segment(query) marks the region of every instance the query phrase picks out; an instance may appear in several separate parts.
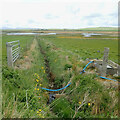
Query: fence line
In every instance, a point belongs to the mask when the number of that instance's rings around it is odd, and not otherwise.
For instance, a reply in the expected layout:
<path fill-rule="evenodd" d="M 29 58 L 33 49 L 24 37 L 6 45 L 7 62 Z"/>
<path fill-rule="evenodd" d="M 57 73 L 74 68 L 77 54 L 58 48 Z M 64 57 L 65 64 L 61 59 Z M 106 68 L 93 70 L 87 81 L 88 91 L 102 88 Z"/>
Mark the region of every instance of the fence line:
<path fill-rule="evenodd" d="M 20 54 L 20 44 L 19 40 L 15 41 L 9 42 L 6 43 L 7 51 L 7 60 L 8 66 L 13 67 L 13 63 L 19 58 Z"/>

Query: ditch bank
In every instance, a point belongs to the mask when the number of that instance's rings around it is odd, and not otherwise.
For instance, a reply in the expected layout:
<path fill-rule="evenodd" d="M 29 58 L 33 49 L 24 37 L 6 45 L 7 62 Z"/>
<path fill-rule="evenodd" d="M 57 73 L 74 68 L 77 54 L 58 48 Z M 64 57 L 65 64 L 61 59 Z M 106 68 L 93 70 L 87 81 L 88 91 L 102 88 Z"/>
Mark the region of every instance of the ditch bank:
<path fill-rule="evenodd" d="M 38 45 L 40 49 L 41 54 L 44 56 L 45 69 L 47 76 L 48 81 L 49 79 L 49 89 L 59 89 L 63 86 L 58 87 L 60 88 L 56 87 L 57 85 L 55 83 L 55 79 L 56 79 L 54 74 L 53 73 L 50 68 L 50 62 L 47 57 L 46 53 L 43 49 L 40 43 L 40 42 L 39 40 Z M 55 95 L 60 93 L 58 92 L 60 91 L 49 91 L 48 94 L 49 94 L 49 98 L 48 103 L 50 103 L 55 99 Z M 37 37 L 36 39 L 38 40 Z"/>

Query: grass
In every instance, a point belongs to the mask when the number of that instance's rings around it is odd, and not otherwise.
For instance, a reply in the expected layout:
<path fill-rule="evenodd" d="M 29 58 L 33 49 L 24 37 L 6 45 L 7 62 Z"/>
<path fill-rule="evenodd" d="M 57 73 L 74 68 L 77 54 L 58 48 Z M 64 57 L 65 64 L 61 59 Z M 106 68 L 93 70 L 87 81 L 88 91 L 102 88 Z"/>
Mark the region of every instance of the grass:
<path fill-rule="evenodd" d="M 49 107 L 46 108 L 45 106 L 48 100 L 48 93 L 44 94 L 45 93 L 38 87 L 43 86 L 49 87 L 48 86 L 48 82 L 46 74 L 43 72 L 45 67 L 44 64 L 44 58 L 40 52 L 39 50 L 39 46 L 37 45 L 36 44 L 35 48 L 31 53 L 30 57 L 34 58 L 33 62 L 31 64 L 30 62 L 31 66 L 29 69 L 17 69 L 9 68 L 7 65 L 5 60 L 3 61 L 2 70 L 2 87 L 3 103 L 2 110 L 4 119 L 5 118 L 42 118 L 54 115 L 49 113 Z M 32 44 L 34 37 L 35 36 L 16 36 L 18 37 L 12 36 L 4 36 L 3 40 L 3 58 L 6 56 L 5 51 L 5 42 L 11 41 L 11 37 L 13 41 L 14 40 L 18 38 L 19 38 L 21 43 L 21 47 L 23 48 L 22 55 L 27 55 L 27 51 L 30 50 L 30 45 Z M 24 40 L 29 40 L 28 47 L 26 50 L 26 41 Z M 26 99 L 26 93 L 27 91 L 28 106 L 27 108 Z M 40 108 L 42 112 L 38 112 L 39 110 Z M 24 59 L 24 57 L 21 57 L 21 59 Z M 46 110 L 48 111 L 46 114 Z"/>
<path fill-rule="evenodd" d="M 6 59 L 7 55 L 6 42 L 14 41 L 19 40 L 20 40 L 21 53 L 24 53 L 28 48 L 29 50 L 28 46 L 29 47 L 33 40 L 34 36 L 17 36 L 13 35 L 9 36 L 7 35 L 3 35 L 2 38 L 2 61 L 6 61 L 7 57 Z M 3 63 L 4 65 L 4 62 Z"/>
<path fill-rule="evenodd" d="M 47 55 L 48 58 L 50 62 L 50 67 L 56 78 L 55 80 L 55 84 L 60 86 L 61 84 L 65 85 L 69 82 L 70 78 L 72 83 L 64 92 L 67 96 L 56 99 L 51 105 L 52 110 L 58 117 L 69 118 L 74 117 L 74 115 L 78 118 L 80 117 L 85 118 L 93 117 L 106 118 L 115 117 L 118 115 L 117 110 L 117 106 L 116 108 L 117 103 L 114 104 L 114 106 L 111 106 L 112 102 L 117 94 L 113 97 L 114 96 L 110 96 L 110 92 L 114 92 L 117 93 L 117 89 L 110 88 L 108 89 L 96 80 L 96 74 L 89 74 L 79 75 L 80 70 L 82 70 L 83 66 L 88 63 L 81 63 L 84 65 L 81 65 L 80 60 L 80 58 L 84 60 L 87 58 L 92 58 L 96 57 L 97 52 L 93 51 L 93 49 L 97 51 L 97 50 L 104 50 L 103 43 L 108 43 L 105 41 L 99 41 L 97 45 L 96 41 L 98 40 L 88 40 L 67 39 L 61 39 L 57 37 L 59 36 L 39 36 L 40 40 L 39 41 Z M 85 101 L 85 102 L 76 115 L 75 114 L 75 109 L 79 108 L 79 100 L 82 104 L 86 95 L 87 94 L 89 95 L 88 96 Z M 113 45 L 114 41 L 112 41 L 107 45 L 112 48 L 111 49 L 116 51 L 117 53 L 117 49 Z M 98 58 L 102 58 L 103 54 L 103 51 L 98 57 Z M 83 53 L 81 55 L 79 51 L 80 50 L 83 49 Z M 89 51 L 94 53 L 89 54 Z M 57 62 L 53 61 L 57 59 L 58 60 Z M 71 70 L 69 72 L 69 65 Z M 68 60 L 66 60 L 66 57 L 68 57 Z M 90 106 L 87 104 L 90 103 Z M 86 48 L 87 46 L 87 50 L 85 50 Z M 116 41 L 115 44 L 117 45 Z M 110 106 L 112 107 L 107 107 Z M 98 48 L 99 45 L 99 49 Z"/>
<path fill-rule="evenodd" d="M 46 40 L 48 39 L 50 41 L 58 47 L 63 49 L 64 50 L 69 50 L 80 55 L 82 59 L 83 58 L 84 59 L 89 58 L 93 58 L 91 59 L 97 58 L 102 59 L 104 52 L 103 54 L 104 50 L 104 47 L 109 47 L 110 49 L 109 55 L 109 59 L 113 60 L 114 62 L 118 63 L 118 40 L 105 39 L 86 39 L 83 37 L 85 39 L 79 38 L 72 38 L 70 35 L 69 38 L 64 38 L 59 38 L 61 37 L 60 35 L 56 35 L 58 36 L 46 36 L 42 37 Z M 99 38 L 98 35 L 97 37 Z M 62 35 L 62 37 L 63 37 L 63 35 Z M 76 36 L 78 36 L 77 34 Z M 65 35 L 64 37 L 66 37 Z M 102 37 L 104 38 L 104 36 Z"/>
<path fill-rule="evenodd" d="M 4 118 L 65 118 L 116 118 L 118 115 L 118 105 L 117 101 L 118 91 L 116 87 L 107 86 L 100 83 L 100 78 L 97 78 L 95 70 L 89 67 L 86 71 L 92 71 L 92 73 L 87 73 L 80 75 L 80 72 L 87 63 L 85 60 L 87 58 L 92 58 L 90 59 L 97 58 L 102 59 L 103 55 L 104 47 L 110 47 L 110 54 L 109 58 L 116 62 L 117 60 L 117 40 L 107 39 L 99 39 L 105 37 L 101 36 L 103 37 L 96 36 L 97 39 L 86 39 L 80 35 L 80 39 L 78 34 L 66 34 L 62 35 L 38 36 L 37 35 L 35 48 L 31 52 L 30 47 L 34 40 L 34 36 L 8 36 L 4 35 L 3 38 L 2 48 L 3 56 L 2 74 L 3 78 L 2 83 L 3 92 L 2 90 L 3 100 L 3 114 Z M 25 61 L 24 55 L 31 59 L 30 66 L 28 69 L 17 69 L 9 68 L 6 63 L 6 49 L 5 44 L 9 41 L 16 40 L 19 39 L 21 44 L 22 49 L 22 55 L 21 60 Z M 49 82 L 47 74 L 45 70 L 47 66 L 45 65 L 44 56 L 40 51 L 39 43 L 41 45 L 46 57 L 49 62 L 50 72 L 51 70 L 54 80 L 54 87 L 59 88 L 63 87 L 69 83 L 67 82 L 71 82 L 71 85 L 66 89 L 57 93 L 60 94 L 64 94 L 66 95 L 55 99 L 52 103 L 48 105 L 47 103 L 49 99 L 49 92 L 40 89 L 41 86 L 49 89 Z M 29 50 L 31 54 L 30 53 L 29 57 L 27 53 Z M 68 36 L 70 38 L 64 38 Z M 28 107 L 26 102 L 26 101 L 28 102 Z M 27 95 L 27 101 L 26 98 L 26 93 Z"/>
<path fill-rule="evenodd" d="M 85 30 L 94 31 L 118 31 L 118 28 L 116 27 L 98 27 L 94 28 L 84 28 L 79 30 L 84 30 L 87 31 Z"/>

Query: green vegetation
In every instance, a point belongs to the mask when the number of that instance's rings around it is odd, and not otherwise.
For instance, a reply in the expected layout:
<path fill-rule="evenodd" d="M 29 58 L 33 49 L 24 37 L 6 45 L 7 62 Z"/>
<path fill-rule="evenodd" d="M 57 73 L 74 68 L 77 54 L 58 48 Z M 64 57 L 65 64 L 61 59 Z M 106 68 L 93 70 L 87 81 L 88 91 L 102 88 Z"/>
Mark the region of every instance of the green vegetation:
<path fill-rule="evenodd" d="M 92 59 L 97 58 L 102 59 L 104 50 L 104 47 L 109 47 L 110 49 L 109 55 L 109 59 L 113 60 L 114 62 L 118 63 L 118 40 L 106 39 L 102 39 L 100 38 L 104 38 L 104 36 L 100 37 L 98 36 L 94 36 L 94 39 L 88 39 L 84 37 L 83 37 L 80 35 L 59 35 L 55 36 L 46 36 L 42 37 L 41 35 L 41 38 L 44 38 L 46 40 L 48 39 L 50 41 L 58 47 L 64 49 L 62 50 L 67 51 L 69 50 L 75 54 L 79 55 L 81 58 L 85 60 L 86 58 L 90 58 Z M 95 39 L 95 38 L 99 38 L 99 39 Z M 109 39 L 109 36 L 105 36 L 108 37 Z"/>
<path fill-rule="evenodd" d="M 2 61 L 4 61 L 3 64 L 5 63 L 6 65 L 5 61 L 7 60 L 6 56 L 7 58 L 6 53 L 7 55 L 6 42 L 14 41 L 19 40 L 20 40 L 21 54 L 22 54 L 28 49 L 29 49 L 31 43 L 32 43 L 34 36 L 23 36 L 9 35 L 11 36 L 7 35 L 3 35 L 2 38 Z"/>
<path fill-rule="evenodd" d="M 118 51 L 118 41 L 113 39 L 100 39 L 109 37 L 111 36 L 92 36 L 92 39 L 85 38 L 81 35 L 77 34 L 62 34 L 60 35 L 39 36 L 25 35 L 20 36 L 10 35 L 12 36 L 3 35 L 2 44 L 2 51 L 3 55 L 2 57 L 3 61 L 2 70 L 2 84 L 3 108 L 2 110 L 4 118 L 61 118 L 117 118 L 118 114 L 118 93 L 117 86 L 113 84 L 108 81 L 105 82 L 96 76 L 97 74 L 94 68 L 88 67 L 85 74 L 79 74 L 80 72 L 87 63 L 84 59 L 89 58 L 93 59 L 96 58 L 102 59 L 103 55 L 104 47 L 110 47 L 110 53 L 109 58 L 117 63 L 118 55 L 117 57 Z M 6 42 L 13 41 L 16 40 L 20 40 L 22 50 L 20 59 L 15 63 L 15 68 L 10 68 L 7 66 L 6 55 Z M 40 87 L 51 88 L 51 83 L 53 84 L 53 88 L 56 89 L 66 86 L 71 81 L 71 85 L 67 88 L 61 91 L 55 93 L 57 98 L 48 104 L 49 98 L 49 92 L 41 89 Z M 61 95 L 58 98 L 57 95 Z"/>
<path fill-rule="evenodd" d="M 117 115 L 117 101 L 112 107 L 111 105 L 118 93 L 116 88 L 111 88 L 107 89 L 106 86 L 103 85 L 98 82 L 96 77 L 96 73 L 90 74 L 84 74 L 80 75 L 79 73 L 85 65 L 86 63 L 81 62 L 77 52 L 74 54 L 64 48 L 68 48 L 69 46 L 69 50 L 73 51 L 70 48 L 74 48 L 70 46 L 70 39 L 68 42 L 69 44 L 67 45 L 67 40 L 65 41 L 66 45 L 65 47 L 65 44 L 60 46 L 61 45 L 63 41 L 61 39 L 59 46 L 58 44 L 58 40 L 60 39 L 55 39 L 55 37 L 51 36 L 45 36 L 43 37 L 39 36 L 40 40 L 39 41 L 47 55 L 48 58 L 51 64 L 50 63 L 50 68 L 52 68 L 52 71 L 56 78 L 54 82 L 57 87 L 61 86 L 62 84 L 66 85 L 70 80 L 72 82 L 71 86 L 64 91 L 65 95 L 64 97 L 61 97 L 57 99 L 52 103 L 51 104 L 51 108 L 54 113 L 59 117 L 67 118 L 71 118 L 75 117 L 80 118 L 85 118 L 94 117 L 105 118 L 116 117 Z M 111 92 L 115 92 L 115 96 L 111 96 L 110 94 Z M 58 61 L 56 61 L 55 63 L 56 57 Z M 61 94 L 61 91 L 58 93 Z M 74 110 L 78 109 L 78 111 Z M 61 60 L 61 65 L 60 63 Z"/>
<path fill-rule="evenodd" d="M 48 112 L 46 114 L 46 110 L 49 111 L 49 107 L 46 108 L 45 105 L 47 103 L 48 99 L 49 98 L 45 97 L 49 95 L 47 93 L 46 95 L 41 91 L 37 89 L 41 86 L 45 86 L 48 87 L 48 81 L 45 73 L 44 72 L 44 67 L 45 69 L 44 63 L 44 59 L 42 55 L 39 51 L 40 47 L 36 44 L 34 51 L 30 51 L 32 52 L 30 57 L 32 57 L 34 58 L 32 62 L 30 64 L 32 65 L 28 68 L 20 68 L 15 69 L 7 67 L 6 60 L 3 61 L 2 70 L 2 84 L 3 106 L 2 110 L 4 119 L 5 118 L 36 118 L 40 117 L 44 118 L 44 116 L 51 116 L 53 115 Z M 23 55 L 27 55 L 27 51 L 30 50 L 30 44 L 34 44 L 33 43 L 34 36 L 7 36 L 7 39 L 3 35 L 3 58 L 7 58 L 6 57 L 4 53 L 5 47 L 5 43 L 7 41 L 14 40 L 18 38 L 20 39 L 21 45 L 21 46 L 23 49 L 20 60 L 21 59 L 22 61 L 24 59 Z M 26 48 L 26 41 L 23 40 L 30 40 L 28 46 L 27 50 Z M 27 98 L 28 103 L 28 107 L 27 105 L 26 100 Z M 41 114 L 42 111 L 45 114 Z M 21 65 L 20 62 L 19 65 Z M 40 112 L 39 112 L 40 109 L 41 112 Z M 15 39 L 10 39 L 13 38 Z M 27 93 L 27 97 L 26 95 Z"/>
<path fill-rule="evenodd" d="M 98 27 L 94 28 L 84 28 L 79 30 L 84 30 L 87 31 L 85 30 L 94 31 L 118 31 L 118 28 L 116 27 Z"/>

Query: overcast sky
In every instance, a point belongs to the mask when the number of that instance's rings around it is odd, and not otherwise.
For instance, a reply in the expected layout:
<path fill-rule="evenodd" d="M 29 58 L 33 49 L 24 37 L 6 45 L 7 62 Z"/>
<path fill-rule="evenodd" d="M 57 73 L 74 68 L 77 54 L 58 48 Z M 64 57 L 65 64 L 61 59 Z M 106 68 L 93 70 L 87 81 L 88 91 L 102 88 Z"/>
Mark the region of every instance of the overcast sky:
<path fill-rule="evenodd" d="M 2 4 L 0 5 L 1 9 L 1 13 L 2 25 L 3 28 L 66 28 L 75 29 L 91 27 L 107 27 L 118 26 L 118 1 L 120 0 L 2 0 L 1 2 Z"/>

